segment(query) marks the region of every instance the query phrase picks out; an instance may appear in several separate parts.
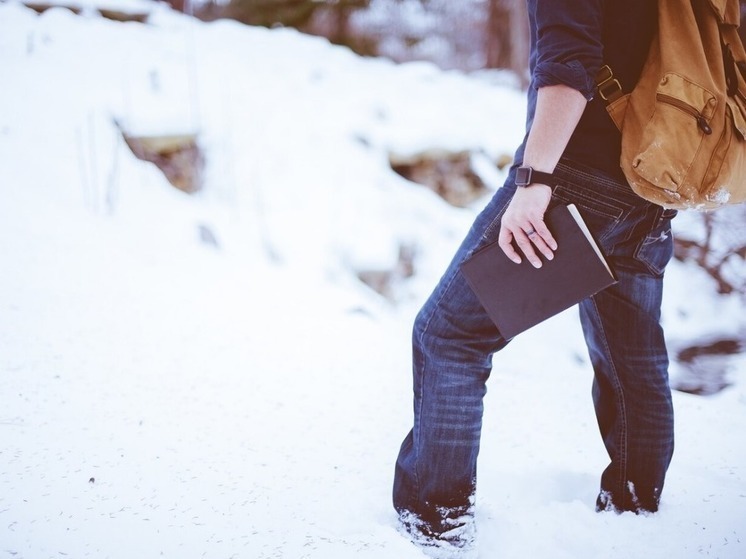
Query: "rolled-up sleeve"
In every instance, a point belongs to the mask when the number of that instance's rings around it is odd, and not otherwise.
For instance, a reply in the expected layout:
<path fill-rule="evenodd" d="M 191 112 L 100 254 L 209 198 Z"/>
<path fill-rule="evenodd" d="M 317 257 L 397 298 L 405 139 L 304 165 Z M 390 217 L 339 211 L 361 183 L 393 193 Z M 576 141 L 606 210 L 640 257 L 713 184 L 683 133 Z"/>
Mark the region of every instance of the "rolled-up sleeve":
<path fill-rule="evenodd" d="M 588 100 L 592 99 L 595 91 L 595 77 L 603 62 L 602 29 L 604 0 L 529 0 L 529 12 L 533 20 L 536 45 L 535 58 L 532 62 L 533 87 L 537 88 L 553 85 L 566 85 L 581 92 Z"/>

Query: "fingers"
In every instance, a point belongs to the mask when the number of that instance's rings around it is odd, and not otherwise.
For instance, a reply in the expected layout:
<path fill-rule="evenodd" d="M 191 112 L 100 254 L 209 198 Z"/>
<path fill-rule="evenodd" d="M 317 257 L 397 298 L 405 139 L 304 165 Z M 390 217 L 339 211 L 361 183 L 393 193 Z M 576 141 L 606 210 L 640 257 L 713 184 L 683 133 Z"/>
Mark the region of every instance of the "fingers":
<path fill-rule="evenodd" d="M 501 229 L 498 242 L 505 253 L 514 263 L 521 263 L 521 257 L 514 247 L 514 243 L 536 269 L 542 267 L 542 261 L 537 252 L 549 260 L 554 259 L 554 252 L 557 248 L 557 243 L 542 220 L 538 220 L 533 223 L 529 223 L 519 226 L 503 223 Z"/>
<path fill-rule="evenodd" d="M 546 247 L 543 241 L 538 235 L 536 231 L 532 231 L 530 235 L 520 228 L 516 233 L 513 234 L 515 242 L 529 261 L 535 268 L 539 268 L 542 266 L 542 262 L 534 249 L 534 245 L 539 248 L 537 241 L 541 242 Z M 549 250 L 550 256 L 550 260 L 553 256 Z M 532 228 L 526 228 L 530 231 Z"/>
<path fill-rule="evenodd" d="M 542 220 L 535 224 L 532 224 L 531 229 L 526 229 L 526 235 L 541 253 L 549 260 L 553 259 L 553 253 L 557 248 L 557 244 L 551 233 Z"/>
<path fill-rule="evenodd" d="M 502 250 L 510 260 L 517 264 L 521 264 L 521 257 L 516 251 L 512 243 L 514 236 L 510 230 L 503 226 L 502 226 L 499 234 L 498 243 Z"/>
<path fill-rule="evenodd" d="M 549 260 L 553 259 L 553 251 L 557 249 L 557 244 L 551 233 L 544 222 L 544 216 L 551 197 L 551 190 L 548 186 L 536 184 L 531 186 L 517 189 L 502 218 L 498 242 L 505 254 L 515 263 L 521 263 L 521 252 L 535 268 L 540 268 L 542 263 L 539 253 Z"/>

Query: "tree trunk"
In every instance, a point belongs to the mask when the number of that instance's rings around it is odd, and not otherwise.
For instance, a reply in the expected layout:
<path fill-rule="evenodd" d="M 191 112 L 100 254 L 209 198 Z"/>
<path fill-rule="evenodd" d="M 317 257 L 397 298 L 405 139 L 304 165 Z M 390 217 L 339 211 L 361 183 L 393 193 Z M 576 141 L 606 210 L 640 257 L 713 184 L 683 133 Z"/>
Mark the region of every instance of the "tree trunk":
<path fill-rule="evenodd" d="M 519 78 L 523 87 L 527 86 L 527 77 L 529 34 L 525 0 L 488 0 L 488 11 L 486 41 L 486 67 L 491 68 L 503 68 L 513 70 Z"/>
<path fill-rule="evenodd" d="M 340 3 L 333 6 L 333 26 L 331 32 L 330 41 L 336 44 L 347 44 L 349 37 L 349 19 L 353 9 L 349 5 Z"/>

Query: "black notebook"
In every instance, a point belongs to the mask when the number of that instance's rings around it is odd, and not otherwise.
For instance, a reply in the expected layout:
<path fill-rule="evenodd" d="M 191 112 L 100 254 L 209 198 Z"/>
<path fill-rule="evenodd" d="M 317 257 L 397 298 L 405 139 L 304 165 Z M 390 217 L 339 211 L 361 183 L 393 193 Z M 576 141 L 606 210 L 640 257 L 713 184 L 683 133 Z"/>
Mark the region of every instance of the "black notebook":
<path fill-rule="evenodd" d="M 534 268 L 523 254 L 521 264 L 512 263 L 496 242 L 479 250 L 462 263 L 461 269 L 471 287 L 504 338 L 509 339 L 548 318 L 615 283 L 616 280 L 575 205 L 556 205 L 545 214 L 545 222 L 558 244 L 553 260 L 547 260 L 537 252 L 542 259 L 542 268 Z"/>

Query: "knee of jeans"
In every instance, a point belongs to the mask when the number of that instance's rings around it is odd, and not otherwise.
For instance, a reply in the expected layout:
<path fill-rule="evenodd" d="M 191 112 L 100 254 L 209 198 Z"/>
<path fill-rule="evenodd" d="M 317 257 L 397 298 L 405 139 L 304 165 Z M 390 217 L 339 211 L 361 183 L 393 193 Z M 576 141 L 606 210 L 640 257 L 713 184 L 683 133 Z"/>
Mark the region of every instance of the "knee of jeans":
<path fill-rule="evenodd" d="M 456 319 L 450 320 L 444 316 L 421 311 L 416 318 L 413 327 L 413 353 L 415 364 L 437 363 L 446 369 L 452 377 L 450 382 L 458 382 L 461 377 L 475 378 L 489 375 L 493 350 L 491 339 L 482 340 L 478 336 L 458 326 Z"/>
<path fill-rule="evenodd" d="M 428 354 L 436 350 L 439 344 L 435 341 L 440 337 L 439 333 L 433 331 L 433 323 L 434 321 L 433 310 L 426 305 L 419 312 L 415 318 L 412 330 L 412 338 L 413 346 L 416 352 L 420 352 Z"/>
<path fill-rule="evenodd" d="M 429 316 L 426 311 L 424 306 L 418 313 L 415 318 L 412 329 L 412 336 L 414 344 L 417 345 L 419 344 L 426 329 Z"/>
<path fill-rule="evenodd" d="M 419 312 L 414 321 L 412 332 L 412 337 L 413 347 L 416 354 L 434 355 L 446 351 L 446 346 L 457 337 L 453 332 L 449 333 L 443 324 L 449 322 L 440 319 L 436 316 L 437 310 L 425 305 Z"/>

